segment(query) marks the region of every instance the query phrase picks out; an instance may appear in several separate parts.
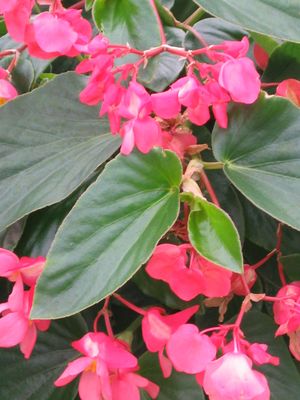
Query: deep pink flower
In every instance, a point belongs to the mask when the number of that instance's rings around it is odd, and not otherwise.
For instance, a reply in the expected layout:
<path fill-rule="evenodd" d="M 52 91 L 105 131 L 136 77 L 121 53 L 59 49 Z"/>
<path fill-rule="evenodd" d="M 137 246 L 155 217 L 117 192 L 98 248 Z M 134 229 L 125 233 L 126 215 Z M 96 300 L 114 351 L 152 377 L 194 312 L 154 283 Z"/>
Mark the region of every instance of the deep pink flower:
<path fill-rule="evenodd" d="M 63 386 L 71 382 L 80 374 L 79 387 L 79 395 L 81 400 L 97 400 L 101 399 L 114 400 L 118 400 L 122 398 L 122 392 L 132 395 L 134 400 L 140 400 L 138 387 L 144 388 L 154 398 L 157 396 L 159 389 L 156 385 L 133 372 L 137 369 L 137 359 L 129 352 L 126 344 L 103 333 L 98 333 L 89 333 L 85 335 L 79 340 L 72 342 L 72 347 L 83 355 L 70 363 L 58 379 L 53 383 L 58 387 Z"/>
<path fill-rule="evenodd" d="M 120 116 L 129 119 L 129 121 L 123 124 L 120 134 L 123 139 L 121 149 L 121 153 L 125 155 L 129 155 L 135 146 L 143 153 L 147 153 L 160 141 L 161 129 L 157 122 L 148 115 L 152 112 L 151 96 L 147 92 L 143 86 L 133 80 L 129 85 L 129 86 L 125 94 L 119 107 L 119 112 Z"/>
<path fill-rule="evenodd" d="M 156 93 L 151 95 L 152 107 L 156 115 L 162 118 L 167 119 L 175 118 L 179 114 L 181 109 L 181 105 L 178 98 L 178 91 L 171 89 L 161 93 Z"/>
<path fill-rule="evenodd" d="M 143 338 L 147 348 L 151 352 L 158 352 L 160 365 L 164 375 L 166 377 L 170 376 L 172 367 L 169 361 L 164 355 L 164 349 L 174 333 L 181 325 L 186 323 L 198 310 L 200 306 L 194 306 L 180 312 L 170 315 L 165 315 L 165 311 L 162 309 L 153 307 L 148 310 L 142 321 L 142 330 Z"/>
<path fill-rule="evenodd" d="M 279 96 L 286 97 L 296 105 L 300 108 L 300 81 L 295 79 L 288 79 L 283 81 L 277 86 L 276 93 Z"/>
<path fill-rule="evenodd" d="M 263 374 L 252 369 L 252 362 L 245 354 L 231 352 L 210 363 L 206 368 L 203 380 L 203 382 L 200 376 L 199 382 L 203 387 L 210 400 L 270 400 L 270 392 L 267 380 Z"/>
<path fill-rule="evenodd" d="M 22 279 L 19 275 L 17 279 L 12 292 L 8 298 L 7 303 L 0 304 L 0 313 L 2 313 L 2 317 L 0 320 L 0 347 L 6 347 L 4 348 L 12 347 L 19 344 L 20 345 L 20 349 L 26 359 L 29 359 L 37 339 L 37 330 L 46 331 L 50 325 L 50 321 L 46 320 L 30 320 L 30 313 L 32 305 L 34 290 L 34 286 L 29 290 L 24 291 Z"/>
<path fill-rule="evenodd" d="M 277 294 L 276 297 L 283 300 L 275 301 L 273 306 L 274 316 L 275 322 L 280 325 L 275 335 L 281 335 L 293 332 L 300 328 L 300 281 L 296 281 L 282 287 Z"/>
<path fill-rule="evenodd" d="M 260 89 L 260 77 L 258 73 L 255 68 L 253 61 L 246 57 L 242 57 L 242 58 L 230 60 L 225 62 L 222 66 L 220 70 L 220 74 L 218 80 L 220 85 L 229 92 L 233 101 L 241 103 L 250 104 L 256 101 L 259 95 Z"/>
<path fill-rule="evenodd" d="M 153 278 L 162 280 L 170 285 L 170 287 L 177 296 L 186 301 L 190 301 L 199 294 L 203 294 L 209 297 L 222 297 L 229 294 L 231 286 L 231 280 L 232 272 L 218 266 L 205 259 L 196 252 L 191 245 L 187 244 L 179 245 L 167 244 L 163 244 L 157 246 L 147 265 L 146 270 L 149 275 Z M 188 253 L 190 257 L 189 263 L 187 267 Z"/>
<path fill-rule="evenodd" d="M 19 42 L 23 42 L 25 34 L 26 27 L 30 18 L 32 9 L 34 4 L 34 0 L 0 0 L 0 14 L 3 14 L 7 30 L 11 37 L 15 40 Z"/>
<path fill-rule="evenodd" d="M 42 271 L 44 267 L 46 260 L 44 257 L 30 258 L 32 257 L 21 257 L 20 259 L 12 252 L 6 249 L 0 248 L 0 276 L 8 278 L 11 281 L 16 281 L 19 275 L 21 276 L 24 283 L 29 286 L 34 286 Z"/>
<path fill-rule="evenodd" d="M 26 28 L 25 41 L 28 46 L 29 53 L 33 56 L 44 59 L 48 59 L 60 56 L 66 56 L 73 57 L 77 55 L 83 50 L 85 50 L 91 38 L 92 30 L 90 23 L 86 19 L 82 18 L 80 10 L 68 9 L 61 8 L 54 12 L 44 12 L 39 14 Z"/>
<path fill-rule="evenodd" d="M 215 358 L 217 349 L 208 336 L 204 334 L 201 334 L 196 326 L 192 324 L 184 324 L 179 327 L 171 336 L 166 346 L 167 354 L 173 365 L 176 370 L 182 372 L 189 374 L 195 374 L 204 371 L 209 363 Z"/>

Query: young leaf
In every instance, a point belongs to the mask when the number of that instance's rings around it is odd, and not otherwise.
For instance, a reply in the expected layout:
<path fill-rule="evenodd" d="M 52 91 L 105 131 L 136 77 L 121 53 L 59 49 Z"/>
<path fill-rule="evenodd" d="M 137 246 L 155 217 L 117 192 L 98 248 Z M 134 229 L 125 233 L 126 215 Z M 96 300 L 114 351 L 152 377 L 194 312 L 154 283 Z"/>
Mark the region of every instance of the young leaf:
<path fill-rule="evenodd" d="M 115 152 L 119 145 L 119 140 L 110 134 L 107 122 L 99 120 L 98 111 L 95 107 L 88 107 L 79 102 L 78 95 L 85 82 L 84 78 L 72 73 L 66 73 L 59 76 L 42 87 L 7 104 L 0 109 L 0 156 L 0 231 L 22 217 L 33 211 L 62 200 L 75 190 L 95 169 Z"/>
<path fill-rule="evenodd" d="M 117 44 L 128 44 L 133 47 L 143 50 L 160 45 L 160 36 L 156 18 L 153 10 L 148 0 L 95 0 L 93 6 L 93 17 L 97 27 L 104 30 L 104 34 L 109 38 L 112 43 Z"/>
<path fill-rule="evenodd" d="M 159 240 L 177 218 L 179 207 L 179 188 L 181 177 L 181 165 L 174 153 L 156 149 L 146 155 L 135 152 L 128 157 L 119 156 L 109 163 L 95 183 L 91 185 L 78 201 L 61 226 L 48 256 L 48 262 L 38 284 L 32 314 L 32 318 L 57 318 L 75 313 L 96 303 L 116 290 L 126 282 L 150 256 Z"/>
<path fill-rule="evenodd" d="M 252 105 L 234 105 L 231 109 L 229 115 L 229 125 L 226 131 L 216 126 L 213 133 L 213 150 L 217 160 L 224 162 L 224 170 L 226 175 L 237 188 L 250 200 L 257 206 L 275 218 L 295 228 L 300 230 L 300 212 L 299 208 L 300 198 L 300 138 L 299 134 L 300 124 L 300 111 L 291 103 L 283 98 L 261 95 L 260 99 Z"/>
<path fill-rule="evenodd" d="M 237 231 L 230 217 L 222 210 L 213 204 L 201 199 L 197 199 L 198 208 L 191 211 L 189 218 L 188 225 L 189 239 L 196 250 L 204 257 L 212 262 L 232 271 L 240 273 L 243 271 L 243 262 L 241 250 L 241 245 Z"/>
<path fill-rule="evenodd" d="M 65 320 L 52 322 L 49 331 L 39 333 L 38 339 L 37 343 L 29 360 L 25 360 L 18 347 L 10 349 L 0 349 L 1 376 L 0 385 L 0 396 L 1 400 L 71 400 L 75 399 L 77 392 L 77 380 L 72 383 L 62 388 L 56 388 L 53 383 L 63 371 L 67 364 L 75 358 L 79 354 L 74 351 L 70 345 L 71 342 L 78 339 L 86 333 L 86 328 L 85 323 L 82 317 L 79 315 Z"/>
<path fill-rule="evenodd" d="M 139 373 L 160 386 L 160 392 L 157 400 L 181 400 L 185 399 L 192 400 L 204 400 L 204 395 L 202 389 L 196 382 L 194 376 L 181 373 L 174 371 L 169 379 L 164 378 L 160 369 L 157 355 L 148 352 L 143 354 L 139 361 L 140 369 Z M 143 400 L 150 399 L 145 393 L 143 398 Z"/>
<path fill-rule="evenodd" d="M 199 0 L 195 0 L 196 3 L 204 8 L 208 12 L 213 15 L 241 26 L 252 31 L 295 42 L 300 42 L 300 4 L 298 0 L 290 0 L 287 5 L 286 0 Z"/>

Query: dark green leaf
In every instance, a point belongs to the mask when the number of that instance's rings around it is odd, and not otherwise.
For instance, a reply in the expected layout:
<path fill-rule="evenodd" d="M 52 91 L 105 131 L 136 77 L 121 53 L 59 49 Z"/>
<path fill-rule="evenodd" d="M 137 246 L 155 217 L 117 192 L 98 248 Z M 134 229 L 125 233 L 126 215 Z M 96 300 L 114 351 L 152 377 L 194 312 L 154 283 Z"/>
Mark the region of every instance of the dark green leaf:
<path fill-rule="evenodd" d="M 300 45 L 293 43 L 285 43 L 276 48 L 272 54 L 270 58 L 268 66 L 263 75 L 263 81 L 268 82 L 279 82 L 285 79 L 292 78 L 296 79 L 300 79 Z"/>
<path fill-rule="evenodd" d="M 145 69 L 140 69 L 138 80 L 145 86 L 155 92 L 160 92 L 167 88 L 177 78 L 184 66 L 185 60 L 169 53 L 163 53 L 150 59 L 149 60 Z M 172 46 L 182 47 L 184 36 L 184 32 L 178 28 L 166 27 L 165 30 L 168 42 Z"/>
<path fill-rule="evenodd" d="M 283 338 L 274 338 L 275 330 L 277 329 L 271 318 L 265 314 L 255 311 L 251 311 L 246 314 L 243 321 L 242 328 L 245 334 L 245 338 L 251 342 L 265 343 L 269 346 L 268 350 L 271 354 L 280 358 L 280 365 L 278 366 L 267 365 L 257 368 L 265 374 L 269 382 L 271 393 L 271 400 L 283 400 L 281 399 L 293 400 L 299 398 L 300 386 L 300 376 L 297 370 Z"/>
<path fill-rule="evenodd" d="M 213 15 L 241 26 L 252 31 L 295 42 L 300 42 L 300 4 L 298 0 L 290 0 L 287 5 L 286 0 L 199 0 L 195 0 L 196 3 L 204 8 L 208 12 Z"/>
<path fill-rule="evenodd" d="M 60 228 L 49 254 L 46 267 L 38 283 L 33 311 L 34 318 L 56 318 L 72 314 L 98 302 L 116 290 L 126 282 L 150 256 L 159 240 L 177 218 L 179 206 L 179 186 L 181 178 L 181 165 L 174 153 L 156 149 L 146 155 L 136 152 L 127 157 L 119 156 L 110 162 L 97 180 L 78 201 Z"/>
<path fill-rule="evenodd" d="M 139 363 L 141 367 L 139 373 L 160 386 L 160 392 L 157 400 L 204 400 L 204 395 L 202 390 L 196 382 L 196 380 L 194 376 L 181 373 L 174 371 L 169 379 L 165 379 L 160 370 L 157 354 L 146 353 L 140 358 Z M 145 393 L 143 399 L 150 399 Z"/>
<path fill-rule="evenodd" d="M 33 66 L 30 60 L 26 59 L 26 57 L 21 57 L 18 62 L 17 66 L 14 69 L 12 73 L 12 81 L 14 85 L 18 91 L 19 94 L 25 93 L 29 91 L 34 81 L 35 73 Z"/>
<path fill-rule="evenodd" d="M 148 0 L 95 0 L 93 7 L 93 17 L 95 22 L 99 29 L 104 29 L 105 35 L 109 38 L 112 43 L 119 44 L 128 44 L 139 49 L 147 49 L 156 46 L 160 44 L 160 36 L 156 18 Z"/>
<path fill-rule="evenodd" d="M 196 23 L 193 27 L 195 29 L 208 45 L 212 45 L 219 44 L 226 40 L 241 40 L 245 36 L 249 36 L 248 32 L 244 30 L 239 26 L 222 20 L 218 18 L 207 18 Z M 185 39 L 185 47 L 189 49 L 197 49 L 203 47 L 197 38 L 190 32 L 188 32 Z"/>
<path fill-rule="evenodd" d="M 194 0 L 175 0 L 174 4 L 171 10 L 172 12 L 179 21 L 183 21 L 189 17 L 196 11 L 198 7 L 195 3 Z"/>
<path fill-rule="evenodd" d="M 241 249 L 241 245 L 237 231 L 230 217 L 221 209 L 205 200 L 197 199 L 198 208 L 191 211 L 188 224 L 189 239 L 196 250 L 203 256 L 214 263 L 232 271 L 240 273 L 243 271 L 243 263 Z"/>
<path fill-rule="evenodd" d="M 76 397 L 77 389 L 77 381 L 61 388 L 56 388 L 53 383 L 59 376 L 70 361 L 76 357 L 78 353 L 73 350 L 70 345 L 71 341 L 78 339 L 86 333 L 86 327 L 84 321 L 79 315 L 62 321 L 53 322 L 48 332 L 40 332 L 38 336 L 38 341 L 29 360 L 25 360 L 23 356 L 18 348 L 0 350 L 1 377 L 0 384 L 0 400 L 71 400 Z"/>
<path fill-rule="evenodd" d="M 19 241 L 20 237 L 21 237 L 24 230 L 26 221 L 26 217 L 16 222 L 12 225 L 0 233 L 0 247 L 2 247 L 8 249 L 12 251 L 15 248 Z"/>
<path fill-rule="evenodd" d="M 280 259 L 284 267 L 284 272 L 287 276 L 290 282 L 295 281 L 300 281 L 300 254 L 292 254 L 290 255 L 281 257 Z M 300 251 L 300 247 L 299 245 L 299 249 Z"/>
<path fill-rule="evenodd" d="M 79 102 L 78 95 L 85 82 L 83 78 L 72 73 L 68 73 L 59 76 L 41 88 L 8 103 L 0 109 L 1 122 L 0 131 L 0 172 L 0 230 L 27 214 L 35 210 L 57 202 L 68 196 L 75 189 L 102 163 L 112 155 L 118 147 L 120 141 L 109 133 L 108 123 L 99 119 L 97 109 L 93 107 L 87 107 Z"/>
<path fill-rule="evenodd" d="M 300 201 L 300 138 L 299 134 L 300 126 L 300 111 L 286 99 L 261 95 L 260 99 L 252 105 L 233 105 L 229 113 L 229 125 L 226 131 L 216 126 L 213 133 L 213 150 L 217 160 L 224 162 L 224 170 L 227 176 L 242 193 L 257 206 L 275 218 L 295 228 L 300 230 L 300 211 L 298 206 Z"/>

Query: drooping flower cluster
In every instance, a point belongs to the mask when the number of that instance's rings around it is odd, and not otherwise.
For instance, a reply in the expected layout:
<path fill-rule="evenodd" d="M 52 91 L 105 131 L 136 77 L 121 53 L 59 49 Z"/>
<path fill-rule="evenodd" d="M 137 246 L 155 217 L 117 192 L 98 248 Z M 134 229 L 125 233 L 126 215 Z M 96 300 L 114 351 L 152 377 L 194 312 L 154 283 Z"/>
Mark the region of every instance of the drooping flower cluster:
<path fill-rule="evenodd" d="M 32 306 L 35 287 L 38 278 L 42 271 L 46 259 L 42 257 L 35 258 L 25 257 L 18 258 L 13 252 L 0 248 L 0 276 L 6 278 L 11 282 L 15 282 L 11 293 L 8 298 L 7 302 L 0 304 L 0 313 L 2 316 L 0 319 L 0 347 L 6 348 L 20 345 L 20 349 L 26 359 L 30 357 L 37 339 L 37 331 L 46 331 L 50 325 L 50 320 L 30 320 L 30 313 Z M 25 286 L 29 287 L 26 290 Z"/>
<path fill-rule="evenodd" d="M 101 399 L 110 400 L 122 400 L 126 399 L 139 400 L 140 398 L 139 388 L 146 390 L 150 397 L 154 399 L 158 396 L 159 388 L 156 384 L 137 374 L 138 364 L 136 357 L 130 353 L 128 347 L 125 342 L 112 338 L 101 332 L 87 333 L 79 340 L 72 342 L 72 347 L 83 355 L 69 363 L 67 367 L 59 378 L 54 382 L 57 387 L 64 386 L 72 381 L 80 374 L 79 389 L 79 395 L 81 400 L 97 400 Z"/>

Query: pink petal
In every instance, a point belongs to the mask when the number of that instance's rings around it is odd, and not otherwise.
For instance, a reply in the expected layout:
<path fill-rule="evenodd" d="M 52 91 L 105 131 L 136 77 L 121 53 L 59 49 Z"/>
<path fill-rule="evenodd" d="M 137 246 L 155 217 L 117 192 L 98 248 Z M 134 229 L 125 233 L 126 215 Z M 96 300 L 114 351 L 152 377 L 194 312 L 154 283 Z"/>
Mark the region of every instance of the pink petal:
<path fill-rule="evenodd" d="M 186 324 L 181 326 L 178 330 L 173 333 L 167 345 L 167 354 L 174 367 L 177 371 L 193 374 L 203 371 L 207 366 L 216 356 L 216 348 L 213 344 L 208 336 L 200 334 L 198 328 L 194 325 L 190 324 Z"/>
<path fill-rule="evenodd" d="M 121 376 L 122 377 L 114 377 L 116 378 L 112 380 L 112 399 L 115 400 L 123 400 L 127 399 L 134 400 L 140 400 L 140 395 L 139 390 L 135 384 L 125 379 Z"/>
<path fill-rule="evenodd" d="M 60 376 L 54 383 L 55 386 L 59 387 L 64 386 L 71 382 L 72 381 L 83 371 L 91 365 L 92 361 L 90 358 L 86 357 L 81 357 L 69 363 L 67 367 Z"/>
<path fill-rule="evenodd" d="M 205 124 L 210 118 L 210 114 L 208 105 L 200 103 L 194 108 L 189 108 L 187 109 L 189 118 L 194 124 L 201 126 Z"/>
<path fill-rule="evenodd" d="M 162 351 L 171 335 L 172 330 L 171 328 L 164 319 L 158 309 L 152 308 L 148 310 L 142 321 L 142 332 L 144 341 L 148 350 L 152 352 Z"/>
<path fill-rule="evenodd" d="M 44 257 L 30 258 L 32 257 L 21 257 L 20 260 L 21 267 L 20 272 L 21 272 L 24 283 L 29 286 L 33 286 L 36 282 L 43 270 L 46 260 Z"/>
<path fill-rule="evenodd" d="M 142 119 L 135 119 L 133 127 L 136 147 L 143 153 L 146 154 L 155 147 L 159 140 L 161 133 L 160 128 L 158 124 L 153 118 L 149 117 L 145 117 Z"/>
<path fill-rule="evenodd" d="M 3 248 L 0 248 L 0 276 L 3 277 L 8 277 L 10 276 L 12 272 L 16 271 L 20 266 L 19 262 L 19 258 L 12 252 Z M 3 96 L 1 84 L 2 80 L 0 80 L 0 99 L 1 97 L 8 98 L 4 96 Z"/>
<path fill-rule="evenodd" d="M 185 268 L 175 273 L 170 281 L 170 287 L 173 292 L 181 299 L 185 301 L 189 301 L 191 300 L 203 292 L 204 288 L 205 288 L 204 283 L 203 275 L 201 271 L 193 270 L 189 268 Z"/>
<path fill-rule="evenodd" d="M 195 305 L 177 313 L 169 315 L 163 317 L 165 322 L 171 327 L 173 332 L 178 329 L 180 325 L 184 324 L 199 310 L 199 306 Z"/>
<path fill-rule="evenodd" d="M 159 362 L 164 378 L 167 378 L 171 376 L 172 370 L 172 364 L 168 358 L 163 354 L 163 350 L 162 350 L 158 352 Z"/>
<path fill-rule="evenodd" d="M 151 98 L 153 110 L 156 115 L 162 118 L 167 119 L 175 118 L 179 113 L 181 109 L 181 105 L 178 99 L 178 91 L 172 89 L 161 93 L 151 94 Z"/>
<path fill-rule="evenodd" d="M 120 134 L 123 139 L 120 151 L 122 155 L 129 155 L 132 151 L 134 147 L 135 143 L 135 137 L 133 129 L 133 125 L 134 121 L 133 120 L 124 124 L 120 132 Z"/>
<path fill-rule="evenodd" d="M 0 319 L 0 346 L 5 348 L 12 347 L 22 342 L 26 334 L 28 327 L 28 320 L 24 318 L 22 314 L 18 312 L 13 312 L 6 315 Z"/>
<path fill-rule="evenodd" d="M 277 86 L 276 93 L 279 96 L 287 97 L 287 98 L 299 107 L 300 107 L 300 81 L 295 79 L 288 79 L 283 81 Z"/>
<path fill-rule="evenodd" d="M 0 14 L 3 14 L 14 9 L 18 4 L 18 1 L 20 0 L 0 0 Z"/>
<path fill-rule="evenodd" d="M 16 311 L 20 312 L 25 313 L 24 305 L 25 307 L 24 300 L 25 296 L 24 295 L 25 293 L 22 279 L 19 275 L 16 282 L 13 287 L 12 293 L 9 295 L 8 300 L 8 304 L 11 311 Z"/>
<path fill-rule="evenodd" d="M 226 296 L 230 293 L 231 287 L 231 282 L 232 272 L 220 267 L 205 259 L 201 257 L 200 260 L 201 270 L 203 274 L 203 279 L 205 286 L 203 292 L 204 295 L 208 297 L 221 297 Z M 220 286 L 220 281 L 222 283 Z"/>
<path fill-rule="evenodd" d="M 100 379 L 94 372 L 86 371 L 81 375 L 81 377 L 79 382 L 79 386 L 78 390 L 79 394 L 81 400 L 98 400 L 102 398 L 101 393 L 101 383 Z"/>
<path fill-rule="evenodd" d="M 25 33 L 28 22 L 29 24 L 29 19 L 31 14 L 31 10 L 33 6 L 34 2 L 33 0 L 25 0 L 21 2 L 18 2 L 18 6 L 6 13 L 5 14 L 5 22 L 7 30 L 10 36 L 15 40 L 19 42 L 24 42 L 25 38 Z"/>
<path fill-rule="evenodd" d="M 122 368 L 122 369 L 129 368 L 136 368 L 138 363 L 136 357 L 128 351 L 116 340 L 109 338 L 107 342 L 104 346 L 100 348 L 100 355 L 101 359 L 105 361 L 106 364 L 109 369 Z"/>
<path fill-rule="evenodd" d="M 224 63 L 221 68 L 219 78 L 219 84 L 230 93 L 232 100 L 238 102 L 246 104 L 250 104 L 256 101 L 258 97 L 260 90 L 260 78 L 258 73 L 255 68 L 253 61 L 247 58 L 241 58 L 236 60 L 230 60 Z"/>
<path fill-rule="evenodd" d="M 44 51 L 49 53 L 54 52 L 58 52 L 64 54 L 69 51 L 72 46 L 76 41 L 78 36 L 76 32 L 72 28 L 70 24 L 62 18 L 59 18 L 51 13 L 45 12 L 40 14 L 34 19 L 33 24 L 35 35 L 36 41 L 40 48 Z"/>
<path fill-rule="evenodd" d="M 264 70 L 263 71 L 267 68 L 269 61 L 269 54 L 260 46 L 256 43 L 255 43 L 253 47 L 253 52 L 256 63 L 260 69 Z"/>
<path fill-rule="evenodd" d="M 37 331 L 35 325 L 32 323 L 27 331 L 25 336 L 20 344 L 20 349 L 21 351 L 24 355 L 25 359 L 29 359 L 30 357 L 36 342 L 37 338 Z"/>
<path fill-rule="evenodd" d="M 227 103 L 216 103 L 218 104 L 213 104 L 212 108 L 214 116 L 218 124 L 221 128 L 226 129 L 228 125 L 227 107 Z"/>
<path fill-rule="evenodd" d="M 33 320 L 33 321 L 35 324 L 38 330 L 43 331 L 47 331 L 49 329 L 51 322 L 50 320 Z"/>

